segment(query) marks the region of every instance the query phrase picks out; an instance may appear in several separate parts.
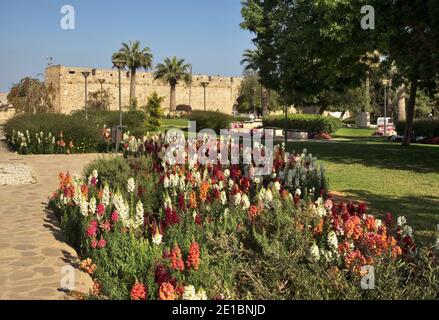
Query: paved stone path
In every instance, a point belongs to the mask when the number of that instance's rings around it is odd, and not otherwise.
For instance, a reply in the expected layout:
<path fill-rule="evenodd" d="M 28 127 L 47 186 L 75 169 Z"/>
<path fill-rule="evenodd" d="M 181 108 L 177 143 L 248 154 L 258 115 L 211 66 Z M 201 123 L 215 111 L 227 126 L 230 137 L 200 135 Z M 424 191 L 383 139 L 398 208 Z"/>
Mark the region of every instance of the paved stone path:
<path fill-rule="evenodd" d="M 62 171 L 81 174 L 83 166 L 99 156 L 95 155 L 48 155 L 20 156 L 7 151 L 2 141 L 0 141 L 0 163 L 24 164 L 30 167 L 37 179 L 37 183 L 29 185 L 13 186 L 0 186 L 0 299 L 30 299 L 34 300 L 59 299 L 65 299 L 65 292 L 61 289 L 61 279 L 66 275 L 62 273 L 62 268 L 67 265 L 72 265 L 75 269 L 75 289 L 88 292 L 92 285 L 92 280 L 87 274 L 79 270 L 77 254 L 66 242 L 54 214 L 46 209 L 48 197 L 56 190 L 58 173 Z"/>

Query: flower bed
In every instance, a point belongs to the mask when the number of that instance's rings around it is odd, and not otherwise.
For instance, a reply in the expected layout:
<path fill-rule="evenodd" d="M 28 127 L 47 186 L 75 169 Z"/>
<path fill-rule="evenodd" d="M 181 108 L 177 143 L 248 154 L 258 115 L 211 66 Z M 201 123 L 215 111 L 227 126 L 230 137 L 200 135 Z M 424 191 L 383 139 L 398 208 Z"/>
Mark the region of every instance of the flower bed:
<path fill-rule="evenodd" d="M 427 280 L 439 274 L 437 264 L 431 257 L 431 253 L 417 250 L 412 237 L 412 231 L 403 217 L 395 221 L 390 214 L 382 221 L 368 214 L 366 206 L 338 203 L 325 196 L 326 180 L 315 159 L 309 154 L 289 154 L 279 146 L 274 149 L 274 167 L 271 175 L 263 177 L 253 176 L 252 165 L 231 165 L 187 163 L 183 165 L 167 163 L 164 159 L 164 150 L 168 145 L 160 135 L 135 141 L 136 159 L 127 159 L 133 175 L 122 182 L 107 183 L 115 177 L 102 176 L 94 169 L 84 178 L 61 173 L 59 189 L 52 195 L 51 206 L 61 219 L 62 229 L 83 258 L 82 268 L 92 275 L 95 280 L 94 295 L 102 298 L 139 300 L 146 299 L 279 299 L 400 298 L 408 292 L 414 297 L 437 297 L 437 284 Z M 360 284 L 366 265 L 374 266 L 380 290 L 363 290 Z"/>

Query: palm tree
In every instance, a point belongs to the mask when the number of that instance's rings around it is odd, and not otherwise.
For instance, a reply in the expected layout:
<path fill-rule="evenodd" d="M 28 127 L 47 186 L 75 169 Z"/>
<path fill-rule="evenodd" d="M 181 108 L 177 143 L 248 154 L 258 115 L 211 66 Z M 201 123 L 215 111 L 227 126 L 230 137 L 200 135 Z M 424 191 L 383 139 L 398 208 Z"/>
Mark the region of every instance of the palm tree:
<path fill-rule="evenodd" d="M 164 61 L 156 66 L 155 79 L 160 79 L 169 84 L 171 88 L 170 95 L 170 113 L 174 111 L 176 107 L 176 86 L 179 81 L 183 81 L 187 84 L 191 83 L 190 65 L 185 63 L 185 59 L 179 59 L 176 57 L 171 58 L 165 58 Z"/>
<path fill-rule="evenodd" d="M 152 54 L 149 47 L 146 47 L 142 50 L 140 46 L 140 41 L 129 41 L 129 43 L 123 43 L 121 49 L 117 52 L 113 54 L 112 58 L 113 62 L 116 59 L 125 61 L 125 65 L 130 71 L 131 78 L 130 87 L 130 106 L 133 106 L 134 102 L 136 98 L 136 73 L 138 69 L 142 68 L 146 70 L 150 69 L 152 66 L 153 55 Z"/>
<path fill-rule="evenodd" d="M 245 65 L 244 70 L 248 72 L 253 72 L 258 74 L 259 72 L 258 61 L 260 58 L 260 52 L 261 51 L 257 50 L 246 49 L 243 54 L 243 58 L 241 61 L 241 65 Z M 262 109 L 262 113 L 263 115 L 267 115 L 269 111 L 269 100 L 270 100 L 269 96 L 269 92 L 261 83 L 261 91 Z"/>

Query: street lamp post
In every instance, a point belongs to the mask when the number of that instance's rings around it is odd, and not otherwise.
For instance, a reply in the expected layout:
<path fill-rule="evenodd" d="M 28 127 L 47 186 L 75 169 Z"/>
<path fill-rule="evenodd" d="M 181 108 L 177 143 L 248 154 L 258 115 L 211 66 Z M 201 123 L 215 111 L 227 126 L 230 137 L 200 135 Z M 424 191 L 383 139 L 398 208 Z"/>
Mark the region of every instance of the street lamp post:
<path fill-rule="evenodd" d="M 209 84 L 209 82 L 201 82 L 202 87 L 203 85 L 204 91 L 204 111 L 206 111 L 206 89 Z"/>
<path fill-rule="evenodd" d="M 384 90 L 384 136 L 387 136 L 387 86 L 388 86 L 390 81 L 386 79 L 383 80 Z"/>
<path fill-rule="evenodd" d="M 102 108 L 103 106 L 103 84 L 104 84 L 106 80 L 104 79 L 98 79 L 98 81 L 100 84 L 100 93 Z"/>
<path fill-rule="evenodd" d="M 88 110 L 87 106 L 88 102 L 87 92 L 88 86 L 88 78 L 91 72 L 85 71 L 81 73 L 84 76 L 85 80 L 85 106 L 86 116 L 86 120 L 88 120 Z"/>
<path fill-rule="evenodd" d="M 116 154 L 119 150 L 119 145 L 121 140 L 122 130 L 123 117 L 122 108 L 122 100 L 121 79 L 121 71 L 125 68 L 126 62 L 125 60 L 121 59 L 113 59 L 113 65 L 118 69 L 119 89 L 119 125 L 117 129 L 116 136 Z"/>

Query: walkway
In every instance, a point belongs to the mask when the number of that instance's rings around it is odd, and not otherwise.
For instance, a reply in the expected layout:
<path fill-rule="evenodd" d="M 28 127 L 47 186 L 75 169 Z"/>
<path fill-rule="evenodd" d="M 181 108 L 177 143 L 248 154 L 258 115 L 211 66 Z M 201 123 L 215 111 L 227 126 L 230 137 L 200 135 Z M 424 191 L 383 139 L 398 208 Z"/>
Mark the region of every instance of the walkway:
<path fill-rule="evenodd" d="M 78 264 L 77 253 L 66 243 L 57 221 L 53 214 L 46 209 L 48 197 L 57 189 L 57 178 L 60 171 L 68 171 L 72 173 L 81 173 L 83 166 L 99 156 L 95 155 L 53 155 L 21 156 L 8 152 L 5 148 L 4 143 L 0 140 L 0 163 L 21 164 L 27 165 L 32 169 L 37 181 L 36 184 L 16 186 L 0 186 L 0 299 L 65 299 L 66 295 L 61 289 L 61 279 L 66 275 L 62 273 L 62 268 L 67 265 L 72 265 L 75 269 L 75 289 L 88 292 L 92 285 L 92 280 L 88 275 L 77 268 Z"/>

